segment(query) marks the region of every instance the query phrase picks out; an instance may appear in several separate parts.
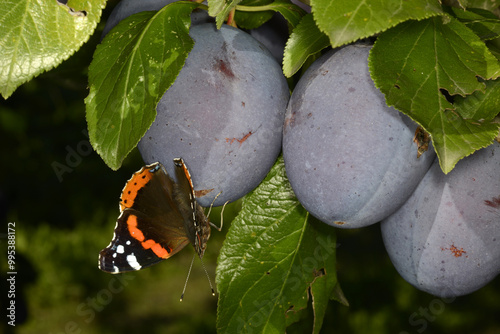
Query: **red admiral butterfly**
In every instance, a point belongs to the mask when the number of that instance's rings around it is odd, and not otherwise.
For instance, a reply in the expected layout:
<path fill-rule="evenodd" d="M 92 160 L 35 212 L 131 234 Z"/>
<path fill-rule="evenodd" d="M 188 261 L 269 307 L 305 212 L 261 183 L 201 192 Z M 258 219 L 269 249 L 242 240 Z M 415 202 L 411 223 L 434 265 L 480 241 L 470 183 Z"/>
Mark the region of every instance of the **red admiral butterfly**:
<path fill-rule="evenodd" d="M 121 213 L 117 220 L 113 238 L 109 246 L 102 250 L 99 255 L 99 269 L 113 274 L 142 269 L 167 259 L 181 250 L 189 243 L 193 245 L 199 257 L 203 257 L 210 234 L 210 224 L 202 208 L 197 203 L 190 174 L 183 160 L 178 158 L 174 159 L 175 171 L 178 182 L 174 182 L 159 162 L 144 167 L 134 174 L 126 184 L 121 194 L 120 209 Z"/>

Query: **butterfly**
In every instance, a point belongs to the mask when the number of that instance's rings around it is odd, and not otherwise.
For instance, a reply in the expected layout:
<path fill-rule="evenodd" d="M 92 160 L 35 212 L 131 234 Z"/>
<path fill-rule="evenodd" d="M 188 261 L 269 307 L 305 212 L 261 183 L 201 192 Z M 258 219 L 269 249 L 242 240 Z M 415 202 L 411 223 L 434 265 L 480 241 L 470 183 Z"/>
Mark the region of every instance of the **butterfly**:
<path fill-rule="evenodd" d="M 120 214 L 118 218 L 111 243 L 99 253 L 98 266 L 103 271 L 114 274 L 143 269 L 169 258 L 191 243 L 199 257 L 203 257 L 210 234 L 210 223 L 201 206 L 197 204 L 190 173 L 182 158 L 175 158 L 174 163 L 177 183 L 172 180 L 162 164 L 158 162 L 145 166 L 132 175 L 131 179 L 127 181 L 121 195 L 120 206 Z"/>

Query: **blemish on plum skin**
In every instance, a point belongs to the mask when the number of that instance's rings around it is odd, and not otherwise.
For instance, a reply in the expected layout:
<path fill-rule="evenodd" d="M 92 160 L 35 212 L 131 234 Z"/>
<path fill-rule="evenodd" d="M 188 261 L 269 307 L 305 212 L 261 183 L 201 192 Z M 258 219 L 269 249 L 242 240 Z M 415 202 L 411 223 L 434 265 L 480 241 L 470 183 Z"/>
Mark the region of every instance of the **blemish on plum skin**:
<path fill-rule="evenodd" d="M 290 117 L 285 118 L 284 124 L 284 128 L 285 132 L 285 134 L 288 127 L 292 127 L 296 124 L 295 123 L 296 112 L 292 112 Z"/>
<path fill-rule="evenodd" d="M 335 221 L 333 222 L 335 225 L 339 225 L 340 226 L 345 224 L 345 222 L 339 221 Z"/>
<path fill-rule="evenodd" d="M 499 209 L 500 207 L 500 196 L 496 197 L 494 197 L 490 200 L 486 200 L 485 199 L 484 204 L 495 209 Z"/>
<path fill-rule="evenodd" d="M 356 91 L 357 90 L 353 87 L 349 87 L 348 89 L 348 93 L 349 91 L 351 93 Z"/>
<path fill-rule="evenodd" d="M 451 244 L 449 248 L 445 248 L 441 247 L 441 251 L 449 250 L 455 258 L 456 257 L 462 257 L 462 255 L 467 253 L 463 248 L 459 248 L 457 247 L 453 244 Z M 468 258 L 467 254 L 464 258 Z"/>
<path fill-rule="evenodd" d="M 217 63 L 216 67 L 217 67 L 219 71 L 229 78 L 234 78 L 235 76 L 229 64 L 225 64 L 227 63 L 223 60 L 221 58 Z"/>
<path fill-rule="evenodd" d="M 240 147 L 241 147 L 242 143 L 246 141 L 253 133 L 251 130 L 249 133 L 248 133 L 240 139 L 236 138 L 224 138 L 226 139 L 226 143 L 229 143 L 230 145 L 235 141 L 237 141 L 238 142 Z"/>

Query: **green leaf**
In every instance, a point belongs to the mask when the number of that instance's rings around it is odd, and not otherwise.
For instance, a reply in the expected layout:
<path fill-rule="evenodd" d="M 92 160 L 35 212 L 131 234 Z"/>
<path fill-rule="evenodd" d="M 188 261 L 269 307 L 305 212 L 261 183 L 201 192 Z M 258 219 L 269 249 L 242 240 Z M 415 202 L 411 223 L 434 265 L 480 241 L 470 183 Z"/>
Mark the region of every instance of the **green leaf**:
<path fill-rule="evenodd" d="M 492 54 L 500 61 L 500 38 L 497 39 L 492 41 L 487 41 L 486 44 Z"/>
<path fill-rule="evenodd" d="M 486 87 L 485 92 L 477 91 L 466 97 L 456 96 L 454 101 L 455 111 L 462 117 L 467 120 L 476 120 L 481 123 L 493 121 L 496 115 L 500 113 L 500 79 L 492 81 L 485 81 Z M 496 127 L 500 126 L 498 123 Z"/>
<path fill-rule="evenodd" d="M 443 171 L 448 174 L 460 159 L 489 144 L 495 135 L 493 126 L 487 123 L 481 124 L 479 119 L 466 120 L 456 112 L 453 104 L 441 93 L 445 90 L 448 94 L 466 96 L 478 91 L 485 91 L 485 84 L 478 77 L 488 80 L 497 78 L 500 74 L 500 67 L 498 61 L 489 51 L 483 42 L 471 31 L 455 19 L 450 17 L 438 17 L 420 21 L 408 21 L 380 35 L 372 50 L 369 58 L 372 77 L 377 87 L 385 94 L 386 102 L 409 116 L 423 127 L 430 134 Z"/>
<path fill-rule="evenodd" d="M 330 45 L 329 38 L 319 30 L 314 21 L 312 14 L 306 14 L 297 27 L 293 30 L 291 35 L 287 42 L 284 52 L 283 65 L 283 71 L 286 77 L 290 77 L 296 73 L 302 66 L 310 55 L 314 55 Z"/>
<path fill-rule="evenodd" d="M 489 40 L 497 38 L 500 36 L 500 19 L 493 14 L 489 11 L 481 9 L 470 9 L 466 11 L 451 7 L 446 9 L 448 13 L 456 18 L 475 33 L 480 39 L 485 40 Z"/>
<path fill-rule="evenodd" d="M 236 7 L 243 0 L 208 0 L 208 11 L 209 15 L 216 18 L 216 24 L 218 30 L 221 27 L 228 15 L 230 11 Z"/>
<path fill-rule="evenodd" d="M 261 185 L 251 193 L 245 197 L 241 211 L 231 226 L 219 256 L 216 279 L 219 292 L 219 301 L 217 326 L 220 333 L 284 333 L 286 326 L 291 323 L 286 319 L 298 319 L 301 313 L 306 310 L 309 294 L 316 314 L 315 332 L 319 331 L 327 303 L 337 283 L 336 276 L 335 254 L 336 242 L 334 228 L 315 220 L 298 202 L 286 178 L 283 160 L 281 157 Z"/>
<path fill-rule="evenodd" d="M 55 0 L 5 0 L 0 2 L 0 29 L 1 33 L 0 40 L 0 92 L 5 99 L 11 95 L 17 87 L 38 75 L 58 65 L 78 50 L 90 37 L 100 19 L 102 9 L 105 5 L 106 0 L 94 0 L 86 1 L 80 0 L 70 1 L 70 7 L 60 4 Z"/>
<path fill-rule="evenodd" d="M 194 44 L 189 34 L 189 28 L 191 23 L 190 12 L 199 5 L 191 2 L 175 2 L 156 12 L 143 12 L 130 16 L 119 23 L 105 38 L 94 54 L 94 58 L 89 68 L 89 78 L 90 92 L 85 101 L 90 140 L 94 148 L 101 156 L 108 166 L 115 170 L 119 168 L 126 155 L 134 148 L 150 126 L 156 117 L 156 106 L 162 96 L 175 80 Z"/>
<path fill-rule="evenodd" d="M 270 19 L 275 13 L 271 11 L 267 11 L 249 12 L 237 10 L 234 18 L 236 23 L 239 28 L 248 29 L 254 29 L 259 27 Z M 256 6 L 260 6 L 267 5 L 273 1 L 271 0 L 243 0 L 239 5 L 251 7 Z"/>
<path fill-rule="evenodd" d="M 258 27 L 271 18 L 273 13 L 269 11 L 280 12 L 286 20 L 290 23 L 294 28 L 305 14 L 305 11 L 298 6 L 286 0 L 278 0 L 273 2 L 268 0 L 234 0 L 226 2 L 223 0 L 208 0 L 209 8 L 209 15 L 216 17 L 217 28 L 220 28 L 223 23 L 232 9 L 236 8 L 236 23 L 242 27 L 248 29 L 252 29 Z"/>
<path fill-rule="evenodd" d="M 280 13 L 288 22 L 292 28 L 295 28 L 306 14 L 304 10 L 298 6 L 290 3 L 286 1 L 276 1 L 269 5 L 269 8 L 275 11 Z"/>
<path fill-rule="evenodd" d="M 294 29 L 299 23 L 302 18 L 306 13 L 303 9 L 296 5 L 287 1 L 278 0 L 269 4 L 260 6 L 248 6 L 246 2 L 242 2 L 242 5 L 237 5 L 237 13 L 250 12 L 254 12 L 252 15 L 256 14 L 255 12 L 263 11 L 270 11 L 279 12 L 288 22 Z M 256 21 L 258 22 L 254 22 L 254 28 L 260 25 L 265 22 Z M 238 20 L 236 24 L 240 24 Z"/>
<path fill-rule="evenodd" d="M 500 17 L 500 0 L 469 0 L 467 4 L 467 7 L 472 8 L 479 8 L 487 10 Z"/>
<path fill-rule="evenodd" d="M 419 20 L 438 15 L 442 13 L 441 7 L 438 0 L 352 0 L 348 1 L 342 0 L 311 0 L 312 11 L 315 20 L 320 30 L 329 36 L 332 47 L 337 47 L 355 41 L 359 39 L 368 37 L 386 30 L 402 22 L 413 19 Z"/>

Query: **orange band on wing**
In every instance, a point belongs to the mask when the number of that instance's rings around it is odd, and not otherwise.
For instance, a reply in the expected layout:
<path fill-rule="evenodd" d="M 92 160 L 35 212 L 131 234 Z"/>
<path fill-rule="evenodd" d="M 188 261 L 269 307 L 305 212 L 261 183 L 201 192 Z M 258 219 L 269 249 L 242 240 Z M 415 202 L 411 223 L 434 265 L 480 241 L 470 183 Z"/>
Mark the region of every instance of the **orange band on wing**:
<path fill-rule="evenodd" d="M 158 243 L 151 239 L 145 240 L 145 237 L 141 230 L 137 229 L 137 217 L 133 215 L 130 215 L 127 220 L 127 224 L 130 235 L 136 239 L 136 240 L 140 241 L 144 249 L 151 249 L 158 257 L 163 258 L 167 258 L 169 254 L 172 250 L 171 248 L 164 248 Z"/>
<path fill-rule="evenodd" d="M 143 244 L 141 245 L 146 249 L 151 249 L 158 257 L 163 258 L 167 258 L 169 253 L 171 252 L 171 248 L 165 248 L 151 239 L 141 243 Z"/>
<path fill-rule="evenodd" d="M 126 185 L 122 191 L 120 204 L 120 208 L 122 211 L 126 208 L 130 208 L 134 205 L 135 199 L 139 190 L 143 188 L 153 177 L 153 173 L 158 170 L 156 169 L 154 164 L 142 168 L 138 172 L 134 173 L 131 179 L 127 181 Z"/>
<path fill-rule="evenodd" d="M 143 233 L 142 232 L 142 231 L 137 228 L 137 217 L 133 215 L 129 215 L 127 221 L 127 225 L 130 235 L 140 242 L 143 242 L 145 238 Z"/>

